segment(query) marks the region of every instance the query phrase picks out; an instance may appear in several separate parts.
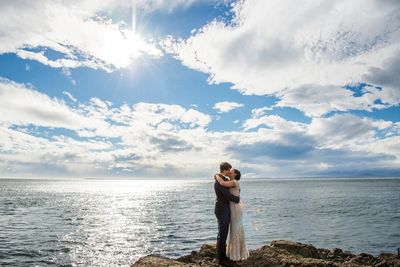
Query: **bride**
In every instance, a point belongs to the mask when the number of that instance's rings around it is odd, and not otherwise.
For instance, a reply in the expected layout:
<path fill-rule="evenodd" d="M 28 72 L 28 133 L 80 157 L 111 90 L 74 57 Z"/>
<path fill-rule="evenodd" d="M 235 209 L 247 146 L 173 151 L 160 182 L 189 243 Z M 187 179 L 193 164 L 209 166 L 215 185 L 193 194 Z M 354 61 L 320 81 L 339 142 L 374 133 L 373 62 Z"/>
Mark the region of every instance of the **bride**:
<path fill-rule="evenodd" d="M 230 222 L 229 238 L 227 250 L 227 255 L 231 260 L 235 261 L 244 260 L 248 258 L 249 254 L 246 244 L 245 240 L 245 236 L 244 229 L 242 221 L 242 213 L 243 203 L 235 203 L 231 201 L 230 204 L 231 217 Z M 240 188 L 239 181 L 241 177 L 241 172 L 233 168 L 229 175 L 230 181 L 225 181 L 218 175 L 213 176 L 218 182 L 221 186 L 230 188 L 231 194 L 236 196 L 240 196 Z"/>

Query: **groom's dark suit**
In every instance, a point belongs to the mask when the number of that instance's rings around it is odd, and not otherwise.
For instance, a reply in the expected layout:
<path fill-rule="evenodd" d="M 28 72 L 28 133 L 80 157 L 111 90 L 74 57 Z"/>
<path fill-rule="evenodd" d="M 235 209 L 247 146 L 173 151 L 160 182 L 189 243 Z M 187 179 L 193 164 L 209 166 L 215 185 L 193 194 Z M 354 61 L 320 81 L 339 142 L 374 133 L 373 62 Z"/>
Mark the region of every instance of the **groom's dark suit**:
<path fill-rule="evenodd" d="M 214 188 L 216 195 L 215 212 L 218 222 L 218 227 L 217 246 L 216 250 L 217 254 L 217 258 L 221 261 L 227 259 L 226 252 L 226 242 L 228 234 L 229 229 L 230 217 L 230 200 L 239 204 L 240 198 L 231 194 L 229 188 L 223 187 L 215 180 Z M 228 181 L 228 179 L 220 175 L 224 180 Z"/>

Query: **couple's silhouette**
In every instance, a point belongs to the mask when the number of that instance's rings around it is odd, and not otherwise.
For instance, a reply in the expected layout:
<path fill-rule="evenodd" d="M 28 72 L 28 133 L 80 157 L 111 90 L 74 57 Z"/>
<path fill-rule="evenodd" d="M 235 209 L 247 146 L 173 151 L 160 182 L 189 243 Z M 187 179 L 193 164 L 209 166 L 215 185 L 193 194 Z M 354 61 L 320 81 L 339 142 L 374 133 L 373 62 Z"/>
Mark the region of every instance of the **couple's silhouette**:
<path fill-rule="evenodd" d="M 239 181 L 241 177 L 240 171 L 233 169 L 231 165 L 225 161 L 220 164 L 220 172 L 214 176 L 215 181 L 214 188 L 216 196 L 215 212 L 218 222 L 218 231 L 216 251 L 217 258 L 220 264 L 226 266 L 232 266 L 233 261 L 246 260 L 249 254 L 246 246 L 244 229 L 242 221 L 242 211 L 243 205 L 240 201 L 240 188 Z M 228 246 L 225 245 L 228 237 L 229 232 L 229 237 Z"/>

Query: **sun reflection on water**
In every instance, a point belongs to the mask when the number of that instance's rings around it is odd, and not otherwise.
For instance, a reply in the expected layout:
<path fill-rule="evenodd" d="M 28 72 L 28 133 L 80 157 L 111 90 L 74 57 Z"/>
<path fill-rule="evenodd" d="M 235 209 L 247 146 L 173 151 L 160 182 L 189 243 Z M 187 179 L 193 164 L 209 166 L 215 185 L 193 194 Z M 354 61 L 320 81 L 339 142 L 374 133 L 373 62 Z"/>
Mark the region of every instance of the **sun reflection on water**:
<path fill-rule="evenodd" d="M 47 181 L 26 180 L 22 181 L 4 181 L 0 183 L 0 235 L 5 237 L 0 244 L 0 265 L 10 262 L 21 262 L 25 265 L 54 266 L 129 266 L 142 255 L 159 254 L 170 257 L 177 257 L 198 249 L 202 244 L 215 242 L 217 229 L 214 207 L 215 196 L 211 181 L 129 180 L 77 180 Z M 399 201 L 399 180 L 354 182 L 332 181 L 244 181 L 242 185 L 242 199 L 245 205 L 243 220 L 248 248 L 253 249 L 274 239 L 285 239 L 310 242 L 319 247 L 339 246 L 352 251 L 375 252 L 379 249 L 388 251 L 398 243 L 396 205 Z M 372 209 L 371 213 L 364 211 L 366 205 Z"/>
<path fill-rule="evenodd" d="M 57 189 L 58 193 L 74 193 L 68 200 L 75 216 L 73 223 L 75 227 L 73 231 L 65 235 L 62 241 L 70 250 L 69 254 L 71 261 L 79 265 L 83 262 L 90 262 L 94 265 L 106 265 L 111 262 L 132 262 L 141 256 L 153 253 L 163 254 L 170 244 L 166 244 L 167 240 L 176 241 L 186 237 L 174 234 L 180 230 L 171 211 L 174 207 L 173 202 L 180 198 L 178 192 L 184 188 L 199 185 L 197 183 L 174 181 L 135 180 L 137 181 L 96 181 L 96 183 L 89 181 L 80 184 L 72 183 Z M 54 192 L 56 188 L 47 188 L 47 190 Z M 184 206 L 189 208 L 190 204 Z M 75 240 L 82 240 L 80 243 Z"/>

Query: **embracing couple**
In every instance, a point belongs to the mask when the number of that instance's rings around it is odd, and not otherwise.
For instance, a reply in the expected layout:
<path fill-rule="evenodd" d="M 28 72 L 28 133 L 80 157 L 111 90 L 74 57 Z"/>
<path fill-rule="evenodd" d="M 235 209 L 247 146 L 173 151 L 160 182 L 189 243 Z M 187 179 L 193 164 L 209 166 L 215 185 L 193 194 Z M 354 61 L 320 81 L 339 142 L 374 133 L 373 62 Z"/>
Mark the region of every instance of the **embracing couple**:
<path fill-rule="evenodd" d="M 220 264 L 224 266 L 233 266 L 233 261 L 245 260 L 249 255 L 246 245 L 245 238 L 244 229 L 242 221 L 242 211 L 243 205 L 240 201 L 240 190 L 239 181 L 241 177 L 240 171 L 233 169 L 231 165 L 225 161 L 220 164 L 220 172 L 214 176 L 215 181 L 214 188 L 216 195 L 215 212 L 218 222 L 218 231 L 216 251 L 217 258 Z M 229 233 L 229 238 L 228 245 L 226 248 L 226 241 Z"/>

